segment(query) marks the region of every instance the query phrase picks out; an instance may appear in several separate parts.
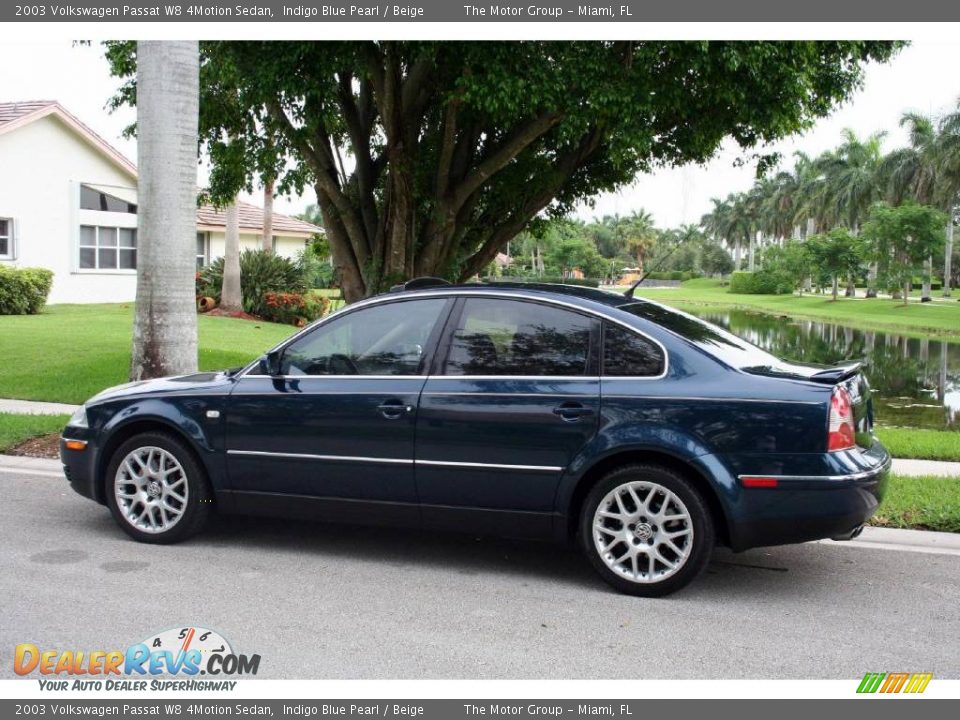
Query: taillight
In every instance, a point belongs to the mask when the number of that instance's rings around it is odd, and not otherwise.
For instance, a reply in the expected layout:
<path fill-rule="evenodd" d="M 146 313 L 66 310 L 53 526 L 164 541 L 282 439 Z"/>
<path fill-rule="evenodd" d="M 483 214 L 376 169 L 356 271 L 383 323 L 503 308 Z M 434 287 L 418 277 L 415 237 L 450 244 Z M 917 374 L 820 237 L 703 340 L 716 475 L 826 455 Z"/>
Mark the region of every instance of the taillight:
<path fill-rule="evenodd" d="M 849 394 L 845 389 L 838 387 L 833 390 L 830 410 L 827 443 L 829 452 L 853 448 L 855 444 L 855 428 L 852 405 Z"/>

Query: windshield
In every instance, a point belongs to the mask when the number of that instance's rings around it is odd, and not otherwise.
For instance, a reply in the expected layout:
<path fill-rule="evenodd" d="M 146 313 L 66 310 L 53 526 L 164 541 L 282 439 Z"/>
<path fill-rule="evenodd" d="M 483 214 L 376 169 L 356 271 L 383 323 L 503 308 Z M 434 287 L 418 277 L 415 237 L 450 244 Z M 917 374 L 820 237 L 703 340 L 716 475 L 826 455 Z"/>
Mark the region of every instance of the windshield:
<path fill-rule="evenodd" d="M 706 352 L 732 367 L 739 369 L 782 366 L 783 362 L 775 356 L 719 327 L 682 312 L 648 302 L 641 301 L 621 306 L 618 309 L 652 322 L 687 340 Z"/>

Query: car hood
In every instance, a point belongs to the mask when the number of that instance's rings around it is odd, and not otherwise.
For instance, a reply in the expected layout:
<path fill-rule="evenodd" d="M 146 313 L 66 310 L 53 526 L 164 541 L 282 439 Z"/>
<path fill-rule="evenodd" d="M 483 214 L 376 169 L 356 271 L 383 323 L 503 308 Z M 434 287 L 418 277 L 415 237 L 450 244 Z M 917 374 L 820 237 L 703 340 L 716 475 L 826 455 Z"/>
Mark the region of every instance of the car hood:
<path fill-rule="evenodd" d="M 210 391 L 221 385 L 227 384 L 236 370 L 229 371 L 201 372 L 178 376 L 171 376 L 127 383 L 107 388 L 88 400 L 86 405 L 93 405 L 129 397 L 158 396 L 175 394 L 180 395 L 195 390 Z"/>

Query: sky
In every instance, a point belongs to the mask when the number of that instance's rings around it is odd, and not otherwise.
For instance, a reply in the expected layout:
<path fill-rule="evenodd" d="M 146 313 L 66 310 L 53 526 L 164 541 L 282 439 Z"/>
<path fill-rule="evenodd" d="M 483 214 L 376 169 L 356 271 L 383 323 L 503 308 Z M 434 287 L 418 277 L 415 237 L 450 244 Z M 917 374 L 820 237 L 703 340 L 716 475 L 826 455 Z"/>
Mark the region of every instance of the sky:
<path fill-rule="evenodd" d="M 915 42 L 886 65 L 871 64 L 867 69 L 864 87 L 830 117 L 821 120 L 806 133 L 770 146 L 764 151 L 778 151 L 787 159 L 798 149 L 814 155 L 838 145 L 844 128 L 851 128 L 861 137 L 880 130 L 887 130 L 886 149 L 904 144 L 907 138 L 897 124 L 902 113 L 909 110 L 930 113 L 941 112 L 954 105 L 960 97 L 960 77 L 954 72 L 960 53 L 960 43 Z M 135 110 L 126 107 L 111 114 L 104 107 L 119 83 L 111 77 L 99 43 L 84 47 L 67 42 L 22 42 L 6 37 L 0 47 L 0 101 L 56 100 L 134 161 L 137 157 L 135 140 L 122 138 L 122 129 L 135 120 Z M 584 219 L 610 214 L 626 214 L 642 208 L 651 212 L 660 227 L 670 227 L 696 222 L 711 208 L 710 197 L 725 197 L 728 193 L 748 189 L 756 175 L 754 165 L 734 166 L 735 160 L 743 154 L 732 141 L 708 165 L 658 170 L 642 176 L 622 192 L 597 197 L 593 208 L 583 205 L 576 213 Z M 310 191 L 303 197 L 276 199 L 275 210 L 287 214 L 298 213 L 315 200 Z M 207 170 L 201 167 L 199 181 L 204 184 Z M 244 198 L 259 203 L 261 198 Z"/>

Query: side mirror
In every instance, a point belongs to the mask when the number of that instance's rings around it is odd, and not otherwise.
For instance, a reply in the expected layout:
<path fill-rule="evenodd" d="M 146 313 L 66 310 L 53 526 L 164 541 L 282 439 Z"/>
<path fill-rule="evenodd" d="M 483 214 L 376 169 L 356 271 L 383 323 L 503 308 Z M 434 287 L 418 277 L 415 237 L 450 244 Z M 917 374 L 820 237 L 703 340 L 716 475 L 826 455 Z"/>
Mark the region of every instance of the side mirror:
<path fill-rule="evenodd" d="M 280 374 L 280 365 L 281 353 L 278 351 L 272 351 L 259 358 L 258 365 L 261 374 L 272 376 L 276 376 Z"/>

